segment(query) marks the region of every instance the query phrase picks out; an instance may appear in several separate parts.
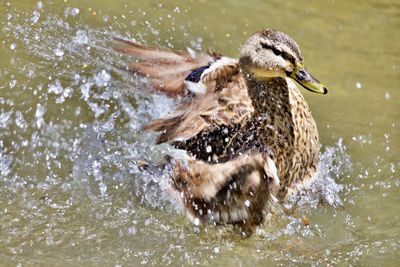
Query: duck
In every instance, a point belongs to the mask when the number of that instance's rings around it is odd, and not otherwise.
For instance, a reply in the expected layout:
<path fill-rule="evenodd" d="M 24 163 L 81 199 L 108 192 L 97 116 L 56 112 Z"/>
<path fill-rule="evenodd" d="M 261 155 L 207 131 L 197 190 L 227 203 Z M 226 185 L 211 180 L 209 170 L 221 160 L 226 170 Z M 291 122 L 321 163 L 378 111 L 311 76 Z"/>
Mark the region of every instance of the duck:
<path fill-rule="evenodd" d="M 116 38 L 117 45 L 115 50 L 133 57 L 134 61 L 125 66 L 124 70 L 134 74 L 147 77 L 155 91 L 178 99 L 175 110 L 166 117 L 153 120 L 145 126 L 143 130 L 159 132 L 157 144 L 168 143 L 184 154 L 173 158 L 173 168 L 170 181 L 171 190 L 183 205 L 190 220 L 197 225 L 205 223 L 224 224 L 231 224 L 239 227 L 245 235 L 251 235 L 256 227 L 264 222 L 272 202 L 284 202 L 288 195 L 299 190 L 316 176 L 319 150 L 319 141 L 316 123 L 302 94 L 296 83 L 309 91 L 320 94 L 326 94 L 329 90 L 307 70 L 299 46 L 288 34 L 272 29 L 265 29 L 252 34 L 241 48 L 239 60 L 223 56 L 214 52 L 204 53 L 197 53 L 190 49 L 186 51 L 173 51 L 161 48 L 144 46 L 128 40 Z"/>

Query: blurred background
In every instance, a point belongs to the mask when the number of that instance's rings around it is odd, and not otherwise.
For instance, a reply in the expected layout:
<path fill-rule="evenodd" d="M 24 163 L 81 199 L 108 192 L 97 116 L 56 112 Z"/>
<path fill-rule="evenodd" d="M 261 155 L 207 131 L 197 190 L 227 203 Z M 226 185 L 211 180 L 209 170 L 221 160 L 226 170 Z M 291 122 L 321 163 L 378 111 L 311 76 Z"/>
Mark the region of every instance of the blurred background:
<path fill-rule="evenodd" d="M 76 1 L 66 0 L 44 1 L 0 1 L 0 266 L 133 266 L 141 264 L 166 265 L 207 264 L 254 266 L 281 265 L 368 265 L 393 266 L 399 258 L 400 237 L 400 2 L 392 0 L 344 1 L 339 0 L 261 1 Z M 171 150 L 167 145 L 154 146 L 156 134 L 142 132 L 141 127 L 151 119 L 164 116 L 174 107 L 174 100 L 161 95 L 150 95 L 146 81 L 118 70 L 115 66 L 124 66 L 132 60 L 113 51 L 113 37 L 125 38 L 142 44 L 184 50 L 189 47 L 197 51 L 212 49 L 228 56 L 238 57 L 240 45 L 254 32 L 263 28 L 275 28 L 292 36 L 300 46 L 309 70 L 329 88 L 329 94 L 322 96 L 303 91 L 318 125 L 321 144 L 320 173 L 310 192 L 306 194 L 292 215 L 278 210 L 251 238 L 241 239 L 232 227 L 192 226 L 166 192 L 168 177 L 166 171 L 145 172 L 140 169 L 142 163 L 162 164 L 164 154 Z"/>

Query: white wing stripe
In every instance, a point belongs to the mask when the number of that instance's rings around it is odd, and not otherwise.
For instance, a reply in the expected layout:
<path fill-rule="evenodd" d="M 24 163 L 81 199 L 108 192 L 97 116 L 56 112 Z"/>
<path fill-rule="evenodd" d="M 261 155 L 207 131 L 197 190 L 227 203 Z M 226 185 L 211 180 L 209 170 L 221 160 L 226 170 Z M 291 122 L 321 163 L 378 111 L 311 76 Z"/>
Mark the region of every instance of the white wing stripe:
<path fill-rule="evenodd" d="M 219 59 L 210 65 L 211 66 L 204 71 L 201 76 L 201 80 L 202 79 L 208 74 L 214 71 L 219 68 L 221 68 L 227 65 L 235 66 L 239 60 L 227 57 L 222 57 Z"/>

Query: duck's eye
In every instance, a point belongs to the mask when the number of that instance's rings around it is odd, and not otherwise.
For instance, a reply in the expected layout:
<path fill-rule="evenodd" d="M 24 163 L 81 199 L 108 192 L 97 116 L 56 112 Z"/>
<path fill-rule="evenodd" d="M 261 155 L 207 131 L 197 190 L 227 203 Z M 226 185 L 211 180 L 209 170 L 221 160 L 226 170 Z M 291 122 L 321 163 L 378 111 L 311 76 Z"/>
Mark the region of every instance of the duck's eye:
<path fill-rule="evenodd" d="M 282 51 L 278 50 L 278 49 L 271 45 L 269 45 L 265 43 L 261 43 L 262 48 L 269 50 L 271 50 L 275 55 L 280 56 L 282 55 Z"/>

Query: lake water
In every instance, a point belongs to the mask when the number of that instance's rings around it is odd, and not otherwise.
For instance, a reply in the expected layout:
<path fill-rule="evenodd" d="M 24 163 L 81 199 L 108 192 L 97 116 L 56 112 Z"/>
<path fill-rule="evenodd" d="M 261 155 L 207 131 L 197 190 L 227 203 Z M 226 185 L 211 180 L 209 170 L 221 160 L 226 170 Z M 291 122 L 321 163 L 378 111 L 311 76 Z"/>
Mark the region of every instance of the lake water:
<path fill-rule="evenodd" d="M 135 266 L 140 264 L 167 265 L 209 264 L 230 266 L 313 265 L 339 266 L 364 265 L 394 266 L 398 264 L 400 241 L 400 2 L 391 0 L 347 1 L 167 1 L 53 1 L 0 1 L 0 266 Z M 193 226 L 165 191 L 169 178 L 161 168 L 146 172 L 139 169 L 143 161 L 156 165 L 163 163 L 163 154 L 171 150 L 167 145 L 155 146 L 156 134 L 140 132 L 141 127 L 151 119 L 164 116 L 174 107 L 174 101 L 162 95 L 151 96 L 146 81 L 117 70 L 116 66 L 123 66 L 131 60 L 112 51 L 113 37 L 132 39 L 144 44 L 181 49 L 212 49 L 229 56 L 238 56 L 240 46 L 249 35 L 258 30 L 267 27 L 281 30 L 291 35 L 300 45 L 309 70 L 330 88 L 329 94 L 322 96 L 303 91 L 318 125 L 321 143 L 320 173 L 315 183 L 304 194 L 293 212 L 285 212 L 292 203 L 275 207 L 274 213 L 251 238 L 243 239 L 231 227 Z"/>

